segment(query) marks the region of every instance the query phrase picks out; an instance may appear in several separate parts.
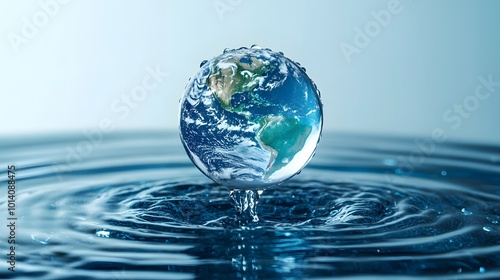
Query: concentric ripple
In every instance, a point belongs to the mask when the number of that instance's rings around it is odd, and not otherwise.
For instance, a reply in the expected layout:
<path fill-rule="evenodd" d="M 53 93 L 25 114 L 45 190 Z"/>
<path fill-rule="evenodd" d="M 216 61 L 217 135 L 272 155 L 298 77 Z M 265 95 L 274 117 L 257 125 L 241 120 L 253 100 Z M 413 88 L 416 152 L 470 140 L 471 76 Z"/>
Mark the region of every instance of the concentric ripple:
<path fill-rule="evenodd" d="M 450 143 L 436 147 L 432 154 L 419 153 L 412 139 L 402 139 L 348 135 L 325 135 L 316 156 L 300 175 L 280 186 L 264 191 L 258 205 L 260 221 L 256 223 L 242 223 L 233 206 L 227 189 L 211 182 L 198 172 L 185 156 L 175 133 L 110 134 L 101 142 L 94 144 L 90 153 L 67 156 L 69 151 L 76 150 L 82 137 L 74 136 L 31 140 L 8 139 L 1 143 L 2 165 L 16 164 L 18 172 L 18 272 L 0 271 L 0 278 L 79 279 L 292 279 L 342 277 L 413 279 L 500 279 L 500 147 Z M 0 199 L 0 209 L 6 213 L 5 194 Z"/>

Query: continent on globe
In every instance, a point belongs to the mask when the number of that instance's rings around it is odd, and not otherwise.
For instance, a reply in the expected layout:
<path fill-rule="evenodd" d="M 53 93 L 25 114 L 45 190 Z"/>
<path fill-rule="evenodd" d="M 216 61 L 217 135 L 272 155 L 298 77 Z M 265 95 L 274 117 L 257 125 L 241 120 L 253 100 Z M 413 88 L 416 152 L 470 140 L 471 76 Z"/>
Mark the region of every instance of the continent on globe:
<path fill-rule="evenodd" d="M 281 116 L 275 116 L 269 115 L 262 118 L 260 122 L 260 127 L 256 135 L 262 147 L 271 153 L 271 158 L 267 167 L 268 168 L 267 173 L 272 175 L 272 171 L 279 169 L 290 162 L 297 153 L 303 148 L 312 129 L 310 126 L 304 125 L 298 122 L 298 120 L 291 118 L 288 119 Z"/>
<path fill-rule="evenodd" d="M 227 57 L 220 60 L 213 64 L 210 75 L 207 80 L 207 84 L 213 92 L 215 98 L 217 98 L 224 108 L 230 110 L 231 108 L 231 98 L 233 94 L 245 92 L 250 92 L 258 85 L 259 81 L 258 79 L 267 71 L 266 64 L 269 68 L 269 62 L 260 60 L 252 56 L 244 57 L 235 56 L 233 57 Z"/>
<path fill-rule="evenodd" d="M 312 157 L 320 138 L 322 126 L 322 107 L 318 90 L 303 68 L 280 53 L 257 47 L 225 50 L 224 53 L 203 64 L 188 84 L 181 102 L 180 115 L 180 134 L 181 140 L 191 160 L 206 176 L 233 189 L 262 189 L 281 183 L 298 173 Z"/>

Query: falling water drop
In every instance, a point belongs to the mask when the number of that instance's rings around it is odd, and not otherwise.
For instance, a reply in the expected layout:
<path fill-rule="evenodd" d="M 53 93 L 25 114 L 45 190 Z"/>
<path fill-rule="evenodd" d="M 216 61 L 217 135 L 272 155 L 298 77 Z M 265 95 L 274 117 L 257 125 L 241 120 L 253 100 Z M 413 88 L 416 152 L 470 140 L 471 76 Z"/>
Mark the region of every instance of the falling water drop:
<path fill-rule="evenodd" d="M 194 75 L 186 88 L 180 106 L 179 124 L 181 139 L 185 149 L 195 165 L 206 175 L 216 182 L 231 188 L 252 190 L 263 189 L 274 186 L 294 176 L 309 162 L 321 134 L 323 109 L 316 86 L 299 65 L 292 60 L 266 48 L 254 44 L 251 48 L 243 47 L 236 49 L 224 48 L 224 54 L 214 57 Z M 243 99 L 230 97 L 237 92 L 237 77 L 241 77 L 253 84 L 262 84 L 266 95 L 277 96 L 268 106 L 260 101 L 260 91 L 251 89 Z M 244 151 L 251 151 L 251 155 L 242 154 L 241 163 L 235 162 L 230 148 L 235 146 Z M 248 148 L 235 139 L 260 139 L 258 145 Z M 276 161 L 256 161 L 255 158 L 263 159 L 268 158 L 269 148 L 278 151 Z M 204 123 L 206 127 L 215 132 L 208 137 L 200 137 L 204 133 L 202 128 L 194 126 L 198 123 Z M 291 128 L 287 141 L 275 136 L 286 128 Z M 227 174 L 223 167 L 228 165 L 235 174 L 228 177 L 221 174 Z M 285 80 L 288 76 L 294 76 L 289 83 L 274 84 L 278 80 Z M 228 125 L 219 125 L 222 118 Z M 226 132 L 231 127 L 231 138 Z M 215 153 L 214 146 L 222 148 Z M 247 118 L 250 116 L 261 116 L 257 118 Z M 280 69 L 280 71 L 271 71 L 271 69 Z M 264 120 L 268 125 L 262 126 Z M 295 156 L 300 152 L 302 156 Z"/>
<path fill-rule="evenodd" d="M 312 157 L 321 136 L 323 111 L 317 88 L 301 66 L 280 53 L 253 44 L 250 48 L 224 49 L 223 54 L 215 57 L 208 62 L 204 61 L 186 88 L 180 105 L 179 126 L 182 143 L 191 160 L 203 173 L 217 183 L 231 189 L 230 196 L 238 213 L 236 221 L 240 226 L 259 221 L 257 210 L 258 201 L 263 189 L 274 187 L 298 174 Z M 267 95 L 278 97 L 268 104 L 261 103 L 260 90 L 249 89 L 244 99 L 230 97 L 239 91 L 241 77 L 249 83 L 262 85 Z M 258 140 L 258 144 L 248 147 L 238 139 Z M 201 123 L 215 133 L 206 136 L 204 128 L 193 124 Z M 242 156 L 235 160 L 233 146 L 243 151 Z M 284 130 L 287 134 L 286 140 L 279 136 Z M 276 151 L 272 158 L 269 155 L 270 151 Z M 277 80 L 289 82 L 276 84 Z M 224 120 L 225 125 L 221 125 L 220 120 Z M 231 134 L 227 133 L 230 126 Z"/>

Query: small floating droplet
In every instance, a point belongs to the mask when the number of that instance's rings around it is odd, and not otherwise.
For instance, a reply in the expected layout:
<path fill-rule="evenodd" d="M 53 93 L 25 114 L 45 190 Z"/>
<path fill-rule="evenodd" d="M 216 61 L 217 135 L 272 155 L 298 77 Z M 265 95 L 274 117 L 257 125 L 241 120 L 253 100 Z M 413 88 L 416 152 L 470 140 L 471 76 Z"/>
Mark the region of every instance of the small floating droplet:
<path fill-rule="evenodd" d="M 209 60 L 204 60 L 200 63 L 200 67 L 203 67 L 208 61 Z M 190 77 L 189 81 L 191 79 Z"/>
<path fill-rule="evenodd" d="M 43 233 L 35 233 L 31 235 L 32 240 L 41 244 L 45 245 L 49 244 L 49 239 L 50 241 L 51 237 L 49 234 Z"/>
<path fill-rule="evenodd" d="M 448 175 L 447 174 L 447 172 L 443 170 L 442 172 L 441 170 L 441 175 L 444 176 Z"/>
<path fill-rule="evenodd" d="M 484 228 L 483 226 L 483 230 L 489 232 L 493 231 L 494 230 L 490 227 L 485 226 Z"/>
<path fill-rule="evenodd" d="M 250 48 L 255 49 L 262 49 L 262 47 L 258 46 L 260 45 L 254 44 L 250 46 L 252 47 Z"/>
<path fill-rule="evenodd" d="M 500 217 L 493 218 L 491 217 L 487 217 L 485 218 L 493 224 L 499 224 Z"/>
<path fill-rule="evenodd" d="M 462 208 L 461 212 L 465 215 L 472 215 L 473 213 L 472 212 L 467 210 L 468 209 Z"/>
<path fill-rule="evenodd" d="M 110 234 L 110 232 L 104 229 L 100 229 L 96 230 L 96 236 L 98 237 L 109 238 Z"/>
<path fill-rule="evenodd" d="M 484 267 L 480 267 L 479 270 L 480 273 L 485 273 L 486 271 Z"/>
<path fill-rule="evenodd" d="M 225 48 L 223 51 L 223 53 L 227 53 L 228 52 L 232 50 L 229 48 Z"/>

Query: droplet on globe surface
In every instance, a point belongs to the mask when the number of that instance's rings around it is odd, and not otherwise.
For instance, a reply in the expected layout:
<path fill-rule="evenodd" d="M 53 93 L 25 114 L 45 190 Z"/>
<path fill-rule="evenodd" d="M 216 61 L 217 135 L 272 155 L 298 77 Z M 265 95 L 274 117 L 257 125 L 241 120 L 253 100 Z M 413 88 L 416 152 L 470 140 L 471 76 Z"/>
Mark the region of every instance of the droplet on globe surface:
<path fill-rule="evenodd" d="M 312 157 L 321 136 L 322 124 L 322 107 L 319 92 L 314 83 L 307 75 L 304 68 L 278 52 L 256 46 L 249 48 L 227 49 L 220 55 L 210 60 L 202 62 L 199 69 L 187 85 L 180 104 L 180 136 L 185 149 L 193 163 L 209 178 L 232 189 L 261 190 L 281 183 L 299 173 Z"/>

